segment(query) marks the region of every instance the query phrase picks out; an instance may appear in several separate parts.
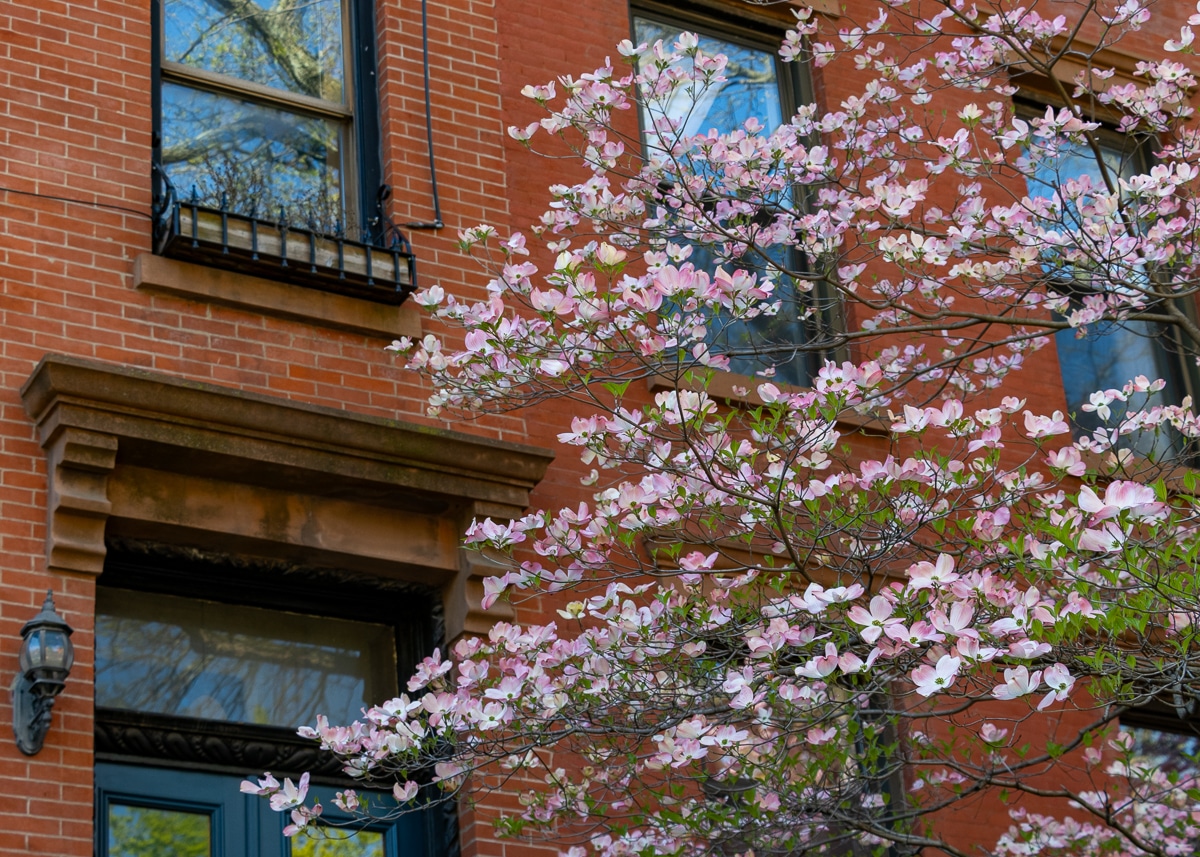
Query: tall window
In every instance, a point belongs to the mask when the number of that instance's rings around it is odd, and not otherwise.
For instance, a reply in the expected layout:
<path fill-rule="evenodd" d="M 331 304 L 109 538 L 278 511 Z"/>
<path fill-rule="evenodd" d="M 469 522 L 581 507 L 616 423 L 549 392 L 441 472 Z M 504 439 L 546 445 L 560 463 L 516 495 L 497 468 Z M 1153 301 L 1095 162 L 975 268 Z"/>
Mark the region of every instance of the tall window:
<path fill-rule="evenodd" d="M 768 134 L 793 115 L 802 83 L 794 65 L 782 63 L 777 54 L 778 42 L 770 33 L 758 34 L 740 28 L 687 18 L 656 10 L 634 13 L 633 24 L 635 42 L 652 44 L 661 39 L 668 47 L 685 31 L 697 33 L 701 50 L 707 54 L 724 54 L 728 60 L 723 81 L 694 92 L 687 92 L 669 103 L 658 102 L 642 113 L 647 148 L 653 150 L 663 146 L 654 131 L 656 120 L 665 117 L 673 121 L 677 133 L 686 137 L 715 130 L 725 134 L 741 128 L 749 117 L 757 118 Z M 783 272 L 796 269 L 796 254 L 782 247 L 753 251 L 738 258 L 719 258 L 715 248 L 694 246 L 690 260 L 698 269 L 743 268 L 771 278 L 775 283 L 775 295 L 782 301 L 779 313 L 737 322 L 719 314 L 710 320 L 709 344 L 729 357 L 731 371 L 751 375 L 768 369 L 777 380 L 802 385 L 811 378 L 810 355 L 800 347 L 810 338 L 808 330 L 811 304 L 800 299 L 794 284 Z M 796 201 L 786 194 L 771 203 L 789 209 Z"/>
<path fill-rule="evenodd" d="M 1105 422 L 1092 410 L 1084 410 L 1094 392 L 1120 388 L 1139 375 L 1166 381 L 1166 389 L 1130 403 L 1137 408 L 1180 403 L 1184 395 L 1184 369 L 1168 329 L 1156 323 L 1138 320 L 1092 322 L 1084 330 L 1064 329 L 1055 334 L 1056 348 L 1069 411 L 1073 418 L 1077 436 L 1086 435 L 1106 424 L 1110 428 L 1117 426 L 1126 406 L 1114 401 L 1110 406 L 1112 416 Z M 1146 273 L 1134 267 L 1109 266 L 1109 271 L 1088 271 L 1048 259 L 1048 272 L 1055 290 L 1070 295 L 1074 309 L 1113 290 L 1137 291 Z M 1065 182 L 1086 176 L 1095 188 L 1102 190 L 1106 187 L 1095 155 L 1086 145 L 1063 143 L 1056 157 L 1036 162 L 1028 180 L 1030 197 L 1053 198 Z M 1113 133 L 1099 136 L 1105 168 L 1113 179 L 1133 176 L 1145 169 L 1145 153 L 1140 146 Z M 1169 434 L 1142 433 L 1124 437 L 1118 445 L 1146 455 L 1161 456 L 1170 454 L 1177 438 Z M 1063 206 L 1064 227 L 1075 228 L 1071 206 Z"/>
<path fill-rule="evenodd" d="M 379 182 L 373 60 L 372 5 L 364 0 L 156 0 L 157 37 L 156 158 L 181 199 L 197 198 L 200 205 L 263 218 L 277 218 L 281 209 L 292 222 L 332 231 L 336 224 L 362 225 Z"/>

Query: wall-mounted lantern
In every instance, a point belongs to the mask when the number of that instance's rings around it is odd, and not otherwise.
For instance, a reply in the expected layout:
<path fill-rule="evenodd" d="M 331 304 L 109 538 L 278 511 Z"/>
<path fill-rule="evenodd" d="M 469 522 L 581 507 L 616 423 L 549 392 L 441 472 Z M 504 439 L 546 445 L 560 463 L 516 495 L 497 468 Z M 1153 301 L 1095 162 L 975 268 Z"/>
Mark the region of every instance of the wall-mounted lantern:
<path fill-rule="evenodd" d="M 56 612 L 52 592 L 48 591 L 41 612 L 26 623 L 21 630 L 22 644 L 19 655 L 20 670 L 12 686 L 13 725 L 18 748 L 26 755 L 34 755 L 42 749 L 43 742 L 50 725 L 55 698 L 63 689 L 74 660 L 73 645 L 69 639 L 74 629 Z"/>

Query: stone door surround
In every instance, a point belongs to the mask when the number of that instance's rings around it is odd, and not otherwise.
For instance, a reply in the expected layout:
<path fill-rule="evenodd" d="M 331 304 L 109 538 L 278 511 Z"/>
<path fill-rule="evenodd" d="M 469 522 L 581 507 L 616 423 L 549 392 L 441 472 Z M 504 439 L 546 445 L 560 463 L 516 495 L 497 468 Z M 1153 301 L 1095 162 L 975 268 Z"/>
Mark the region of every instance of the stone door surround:
<path fill-rule="evenodd" d="M 425 584 L 442 592 L 448 640 L 466 633 L 485 633 L 495 620 L 512 616 L 505 604 L 481 611 L 482 579 L 493 571 L 480 557 L 459 547 L 463 528 L 475 517 L 513 518 L 522 514 L 553 456 L 548 450 L 305 404 L 76 357 L 47 355 L 22 387 L 21 395 L 48 461 L 47 569 L 59 573 L 101 574 L 105 555 L 105 535 L 147 539 L 243 555 L 276 557 Z"/>

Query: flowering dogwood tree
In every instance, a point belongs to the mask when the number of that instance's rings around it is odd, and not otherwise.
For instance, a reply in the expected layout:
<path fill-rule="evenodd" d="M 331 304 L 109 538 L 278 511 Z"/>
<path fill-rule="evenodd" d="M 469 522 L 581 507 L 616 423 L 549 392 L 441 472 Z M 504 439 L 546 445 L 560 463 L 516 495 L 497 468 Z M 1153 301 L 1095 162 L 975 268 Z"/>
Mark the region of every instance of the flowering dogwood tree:
<path fill-rule="evenodd" d="M 303 728 L 368 786 L 395 785 L 389 807 L 345 791 L 341 810 L 386 815 L 487 787 L 521 790 L 521 810 L 498 822 L 506 835 L 545 831 L 572 854 L 810 854 L 1185 855 L 1200 848 L 1200 785 L 1186 759 L 1163 762 L 1117 724 L 1132 707 L 1155 705 L 1187 723 L 1200 690 L 1197 506 L 1193 480 L 1177 459 L 1200 431 L 1188 401 L 1162 402 L 1163 381 L 1142 377 L 1093 393 L 1085 407 L 1100 428 L 1075 434 L 1067 417 L 1005 394 L 1004 381 L 1057 330 L 1166 329 L 1183 352 L 1200 350 L 1191 308 L 1198 285 L 1200 140 L 1192 124 L 1191 24 L 1125 78 L 1102 61 L 1123 38 L 1144 38 L 1153 21 L 1146 1 L 1072 4 L 1063 16 L 1009 3 L 880 3 L 858 27 L 799 10 L 782 56 L 874 76 L 860 93 L 823 112 L 811 104 L 773 130 L 751 120 L 732 132 L 687 132 L 685 121 L 727 79 L 726 59 L 704 54 L 697 39 L 618 46 L 621 62 L 525 92 L 548 111 L 542 122 L 509 133 L 533 146 L 549 134 L 573 146 L 587 175 L 559 187 L 536 233 L 551 252 L 530 254 L 524 237 L 481 227 L 463 233 L 462 245 L 493 269 L 485 300 L 464 301 L 432 286 L 415 297 L 444 323 L 446 334 L 393 345 L 434 384 L 433 411 L 509 410 L 556 397 L 577 402 L 578 414 L 559 437 L 590 468 L 584 502 L 511 521 L 476 521 L 467 540 L 506 565 L 487 585 L 487 600 L 544 596 L 559 619 L 543 625 L 503 625 L 425 660 L 402 696 L 368 710 L 360 723 Z M 1008 808 L 1012 826 L 997 842 L 962 842 L 938 823 L 968 800 Z M 244 784 L 305 829 L 320 815 L 299 784 L 267 777 Z M 1100 121 L 1156 155 L 1151 169 L 1113 158 Z M 809 352 L 822 358 L 803 387 L 775 383 L 772 372 Z M 1034 80 L 1056 106 L 1022 113 L 1013 98 Z M 774 319 L 804 320 L 809 338 L 783 344 L 768 333 Z M 740 387 L 724 369 L 749 358 L 757 369 Z"/>

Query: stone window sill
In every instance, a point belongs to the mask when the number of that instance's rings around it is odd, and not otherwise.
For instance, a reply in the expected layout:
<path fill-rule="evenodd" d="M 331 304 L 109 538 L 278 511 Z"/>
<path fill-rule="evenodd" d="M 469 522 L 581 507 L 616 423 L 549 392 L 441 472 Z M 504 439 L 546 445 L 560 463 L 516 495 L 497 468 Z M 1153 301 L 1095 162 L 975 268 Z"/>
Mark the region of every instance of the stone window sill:
<path fill-rule="evenodd" d="M 404 336 L 416 338 L 421 335 L 419 310 L 411 305 L 389 305 L 312 289 L 259 277 L 166 258 L 146 253 L 135 258 L 133 276 L 136 288 L 244 309 L 275 317 L 307 322 L 320 326 L 389 340 Z"/>
<path fill-rule="evenodd" d="M 651 392 L 674 389 L 704 390 L 712 398 L 730 405 L 753 408 L 762 405 L 763 401 L 757 392 L 757 388 L 770 379 L 716 370 L 707 385 L 689 382 L 685 379 L 679 381 L 665 374 L 654 375 L 647 380 Z M 885 436 L 890 435 L 890 421 L 882 411 L 874 410 L 864 415 L 849 411 L 839 415 L 837 422 L 841 425 L 855 429 L 864 434 Z M 784 392 L 803 392 L 804 388 L 772 381 Z"/>

